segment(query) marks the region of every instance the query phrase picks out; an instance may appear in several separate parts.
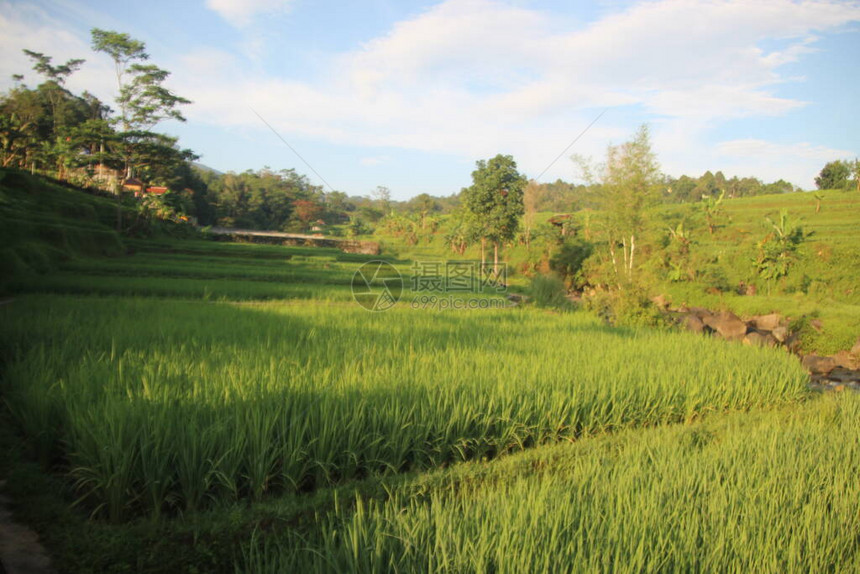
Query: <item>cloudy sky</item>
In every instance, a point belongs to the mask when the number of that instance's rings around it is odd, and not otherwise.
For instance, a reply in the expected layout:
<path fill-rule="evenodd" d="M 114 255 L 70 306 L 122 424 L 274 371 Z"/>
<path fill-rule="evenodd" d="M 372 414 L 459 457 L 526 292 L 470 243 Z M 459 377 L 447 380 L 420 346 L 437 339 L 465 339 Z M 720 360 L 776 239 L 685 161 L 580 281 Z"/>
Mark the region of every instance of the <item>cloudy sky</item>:
<path fill-rule="evenodd" d="M 450 0 L 439 2 L 412 0 L 184 0 L 131 2 L 111 0 L 0 0 L 0 90 L 9 89 L 13 73 L 24 73 L 28 86 L 40 82 L 20 50 L 25 48 L 53 55 L 55 62 L 84 57 L 88 62 L 67 84 L 74 91 L 88 90 L 111 102 L 116 91 L 111 61 L 89 49 L 89 30 L 94 27 L 126 32 L 146 43 L 152 62 L 171 71 L 170 88 L 195 103 L 185 109 L 187 124 L 166 123 L 158 127 L 200 154 L 202 162 L 221 171 L 294 167 L 315 183 L 360 196 L 383 184 L 400 200 L 424 192 L 446 196 L 469 184 L 474 161 L 501 153 L 512 154 L 525 174 L 546 181 L 579 179 L 572 152 L 600 160 L 608 144 L 624 142 L 642 122 L 651 125 L 655 150 L 665 173 L 698 175 L 707 170 L 771 180 L 783 178 L 806 189 L 827 160 L 860 156 L 859 113 L 860 3 L 844 1 L 745 0 L 704 2 L 687 0 L 573 2 L 562 0 Z M 257 117 L 258 113 L 313 167 L 314 173 Z M 604 114 L 566 154 L 545 169 L 604 110 Z"/>

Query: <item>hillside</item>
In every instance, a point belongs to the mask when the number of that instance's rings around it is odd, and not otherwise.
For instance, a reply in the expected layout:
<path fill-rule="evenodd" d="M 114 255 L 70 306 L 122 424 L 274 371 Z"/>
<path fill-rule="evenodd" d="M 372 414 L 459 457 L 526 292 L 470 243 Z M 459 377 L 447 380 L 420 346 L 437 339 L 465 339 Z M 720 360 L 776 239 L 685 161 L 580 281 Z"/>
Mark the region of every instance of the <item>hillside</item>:
<path fill-rule="evenodd" d="M 115 200 L 51 182 L 25 173 L 5 169 L 0 171 L 0 261 L 0 289 L 11 280 L 36 273 L 45 273 L 55 269 L 62 262 L 77 256 L 117 255 L 124 252 L 123 244 L 115 229 L 117 210 Z"/>

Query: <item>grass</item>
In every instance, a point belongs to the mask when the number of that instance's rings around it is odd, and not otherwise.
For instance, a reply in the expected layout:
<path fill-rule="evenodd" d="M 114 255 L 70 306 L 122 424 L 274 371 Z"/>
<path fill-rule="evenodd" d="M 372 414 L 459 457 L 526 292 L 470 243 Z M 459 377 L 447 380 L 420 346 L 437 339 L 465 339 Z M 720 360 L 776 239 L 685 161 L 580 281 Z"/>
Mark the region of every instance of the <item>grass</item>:
<path fill-rule="evenodd" d="M 702 423 L 629 431 L 536 450 L 490 464 L 473 463 L 419 477 L 392 487 L 385 497 L 357 493 L 323 510 L 313 523 L 297 530 L 286 525 L 258 533 L 245 548 L 240 572 L 367 572 L 388 571 L 457 572 L 666 572 L 684 571 L 805 572 L 854 571 L 860 568 L 860 486 L 856 480 L 860 439 L 860 396 L 853 394 L 827 397 L 800 407 L 711 418 Z"/>
<path fill-rule="evenodd" d="M 0 220 L 24 225 L 3 227 L 9 252 L 28 269 L 3 278 L 17 300 L 0 308 L 0 448 L 10 456 L 0 464 L 19 516 L 37 526 L 63 572 L 329 571 L 848 571 L 858 569 L 858 464 L 860 398 L 811 395 L 797 360 L 778 350 L 745 347 L 683 333 L 611 328 L 588 314 L 513 308 L 433 312 L 407 304 L 423 294 L 405 286 L 404 301 L 385 313 L 366 312 L 353 302 L 349 284 L 358 265 L 376 258 L 328 249 L 167 239 L 118 239 L 110 229 L 116 206 L 108 200 L 9 180 L 0 172 Z M 857 249 L 850 230 L 856 198 L 833 193 L 816 219 L 801 195 L 726 202 L 735 226 L 701 239 L 698 250 L 739 272 L 764 215 L 792 203 L 817 232 L 797 270 L 820 274 L 825 285 L 803 292 L 747 297 L 708 294 L 697 284 L 671 285 L 689 303 L 733 308 L 746 315 L 773 311 L 821 318 L 824 331 L 804 330 L 804 344 L 823 349 L 845 346 L 859 317 L 848 285 Z M 408 279 L 412 270 L 406 254 L 424 262 L 449 259 L 438 236 L 386 257 Z M 490 292 L 457 297 L 498 298 Z"/>
<path fill-rule="evenodd" d="M 590 316 L 549 314 L 531 310 L 467 311 L 449 314 L 398 308 L 378 315 L 353 306 L 260 304 L 250 306 L 137 299 L 66 298 L 26 297 L 0 309 L 4 325 L 3 346 L 10 350 L 2 391 L 16 420 L 36 442 L 43 462 L 66 465 L 87 509 L 118 521 L 128 515 L 198 510 L 220 500 L 259 499 L 265 494 L 306 490 L 371 475 L 426 469 L 607 431 L 690 420 L 713 411 L 740 410 L 801 399 L 805 394 L 805 376 L 797 363 L 782 352 L 712 342 L 688 334 L 609 329 Z"/>

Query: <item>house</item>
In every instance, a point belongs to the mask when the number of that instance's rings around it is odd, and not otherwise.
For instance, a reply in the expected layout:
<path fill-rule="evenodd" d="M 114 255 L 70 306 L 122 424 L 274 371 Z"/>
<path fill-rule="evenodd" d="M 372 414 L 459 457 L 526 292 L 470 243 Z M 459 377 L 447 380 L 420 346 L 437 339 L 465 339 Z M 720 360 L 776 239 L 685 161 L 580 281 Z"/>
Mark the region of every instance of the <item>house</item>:
<path fill-rule="evenodd" d="M 162 195 L 170 190 L 166 187 L 162 186 L 151 186 L 146 189 L 146 193 L 157 195 Z"/>
<path fill-rule="evenodd" d="M 132 191 L 137 193 L 143 191 L 143 182 L 135 178 L 128 178 L 123 181 L 122 186 L 123 191 Z"/>
<path fill-rule="evenodd" d="M 318 220 L 312 224 L 311 231 L 316 232 L 322 232 L 325 230 L 326 224 L 323 220 L 320 219 Z"/>

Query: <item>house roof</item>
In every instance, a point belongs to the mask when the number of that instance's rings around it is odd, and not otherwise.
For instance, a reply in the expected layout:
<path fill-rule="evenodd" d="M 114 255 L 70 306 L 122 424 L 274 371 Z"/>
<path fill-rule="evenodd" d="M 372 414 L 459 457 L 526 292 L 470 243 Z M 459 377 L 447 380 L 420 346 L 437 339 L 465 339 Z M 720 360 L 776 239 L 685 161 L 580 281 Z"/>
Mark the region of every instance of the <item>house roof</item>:
<path fill-rule="evenodd" d="M 163 194 L 169 191 L 167 187 L 161 186 L 150 186 L 152 187 L 148 187 L 146 191 L 149 193 L 156 194 Z"/>

